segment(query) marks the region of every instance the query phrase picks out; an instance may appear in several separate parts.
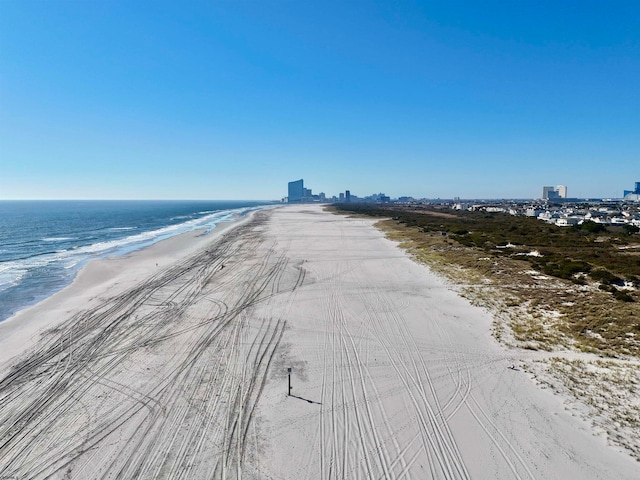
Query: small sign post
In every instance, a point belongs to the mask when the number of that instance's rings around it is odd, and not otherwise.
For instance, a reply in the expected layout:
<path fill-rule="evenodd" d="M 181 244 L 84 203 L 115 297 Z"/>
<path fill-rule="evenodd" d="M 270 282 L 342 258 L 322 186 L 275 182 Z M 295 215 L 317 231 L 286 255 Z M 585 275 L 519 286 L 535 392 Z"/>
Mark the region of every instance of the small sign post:
<path fill-rule="evenodd" d="M 291 367 L 289 367 L 288 370 L 288 396 L 290 396 L 292 387 L 291 386 Z"/>

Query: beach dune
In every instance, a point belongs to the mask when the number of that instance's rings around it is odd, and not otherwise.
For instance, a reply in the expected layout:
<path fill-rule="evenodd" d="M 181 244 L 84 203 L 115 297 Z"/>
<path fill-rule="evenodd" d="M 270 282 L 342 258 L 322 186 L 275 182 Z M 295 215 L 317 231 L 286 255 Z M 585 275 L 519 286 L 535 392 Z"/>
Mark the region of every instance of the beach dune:
<path fill-rule="evenodd" d="M 122 258 L 101 260 L 88 265 L 68 289 L 0 324 L 0 478 L 137 478 L 364 479 L 381 478 L 636 479 L 640 471 L 639 464 L 592 432 L 589 425 L 564 409 L 561 398 L 537 387 L 528 374 L 517 368 L 520 352 L 500 347 L 490 335 L 491 319 L 486 312 L 469 304 L 372 226 L 372 220 L 333 215 L 320 206 L 302 205 L 259 211 L 210 236 L 184 235 Z"/>

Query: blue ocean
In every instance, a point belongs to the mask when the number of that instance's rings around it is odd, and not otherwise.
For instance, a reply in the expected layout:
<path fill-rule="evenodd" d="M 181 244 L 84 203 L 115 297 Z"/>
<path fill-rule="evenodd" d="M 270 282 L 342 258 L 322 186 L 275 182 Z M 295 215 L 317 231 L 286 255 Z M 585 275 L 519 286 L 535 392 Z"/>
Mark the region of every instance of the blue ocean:
<path fill-rule="evenodd" d="M 124 254 L 153 244 L 163 239 L 199 228 L 209 233 L 218 223 L 228 221 L 233 217 L 246 215 L 250 211 L 267 207 L 269 203 L 250 201 L 0 201 L 0 321 L 7 319 L 21 309 L 43 299 L 70 284 L 80 268 L 93 258 Z"/>

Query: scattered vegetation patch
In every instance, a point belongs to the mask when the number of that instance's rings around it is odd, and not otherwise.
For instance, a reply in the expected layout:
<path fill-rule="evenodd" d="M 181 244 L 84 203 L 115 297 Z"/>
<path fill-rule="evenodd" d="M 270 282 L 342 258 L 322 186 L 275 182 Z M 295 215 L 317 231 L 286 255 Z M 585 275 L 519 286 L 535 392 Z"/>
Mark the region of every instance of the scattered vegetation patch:
<path fill-rule="evenodd" d="M 572 226 L 573 229 L 577 231 L 585 231 L 592 234 L 606 232 L 606 228 L 603 224 L 594 222 L 589 220 L 584 222 L 581 224 Z"/>
<path fill-rule="evenodd" d="M 569 396 L 568 408 L 579 410 L 580 415 L 592 422 L 596 429 L 604 432 L 613 443 L 628 449 L 635 458 L 640 462 L 640 365 L 632 362 L 623 363 L 608 361 L 585 361 L 580 359 L 552 358 L 537 364 L 542 369 L 535 374 L 539 381 L 557 391 Z"/>
<path fill-rule="evenodd" d="M 606 285 L 623 285 L 624 281 L 619 277 L 613 274 L 607 270 L 602 268 L 595 269 L 597 270 L 590 271 L 589 275 L 593 280 L 598 281 Z"/>

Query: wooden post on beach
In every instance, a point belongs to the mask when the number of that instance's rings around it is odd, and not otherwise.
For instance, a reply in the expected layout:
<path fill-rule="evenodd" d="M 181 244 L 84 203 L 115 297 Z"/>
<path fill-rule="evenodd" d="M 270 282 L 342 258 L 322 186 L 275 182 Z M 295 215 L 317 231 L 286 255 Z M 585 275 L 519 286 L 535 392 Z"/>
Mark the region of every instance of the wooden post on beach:
<path fill-rule="evenodd" d="M 288 369 L 288 396 L 290 396 L 291 392 L 291 370 L 292 370 L 290 366 Z"/>

